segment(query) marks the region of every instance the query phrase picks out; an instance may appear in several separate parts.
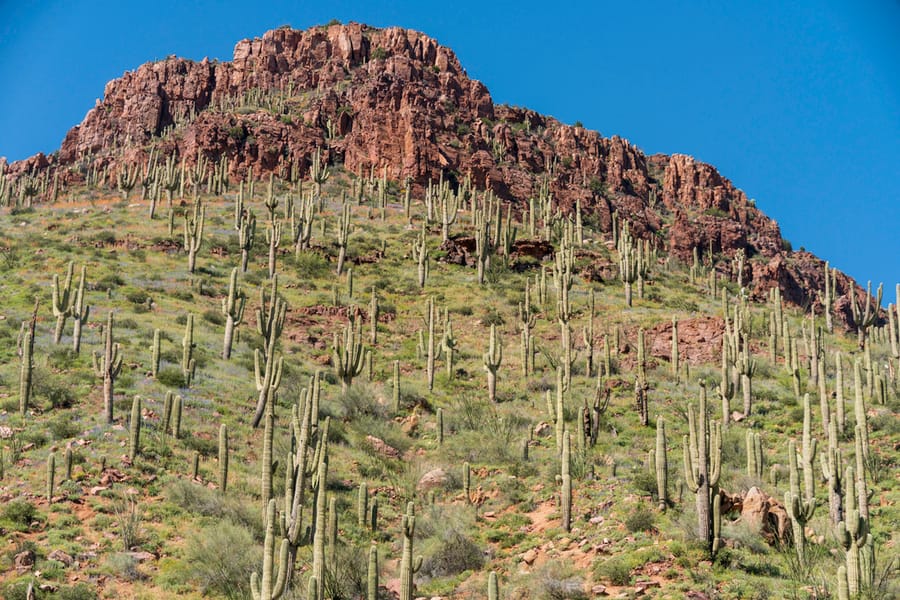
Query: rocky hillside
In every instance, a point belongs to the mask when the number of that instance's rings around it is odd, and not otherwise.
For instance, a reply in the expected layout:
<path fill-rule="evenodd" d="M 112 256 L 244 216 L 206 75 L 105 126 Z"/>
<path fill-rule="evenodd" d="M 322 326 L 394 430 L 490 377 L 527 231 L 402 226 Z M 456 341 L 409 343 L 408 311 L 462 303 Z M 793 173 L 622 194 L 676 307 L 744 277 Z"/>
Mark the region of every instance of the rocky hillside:
<path fill-rule="evenodd" d="M 741 282 L 756 300 L 765 298 L 772 286 L 778 286 L 786 300 L 800 307 L 821 304 L 817 293 L 824 288 L 823 262 L 809 253 L 791 251 L 776 222 L 759 211 L 745 194 L 712 167 L 683 155 L 646 155 L 626 140 L 571 126 L 530 110 L 494 104 L 486 86 L 469 78 L 453 52 L 422 33 L 398 28 L 378 29 L 355 23 L 300 30 L 282 28 L 265 33 L 262 38 L 237 42 L 232 62 L 192 61 L 174 57 L 144 65 L 107 84 L 103 99 L 68 133 L 59 151 L 48 157 L 41 155 L 10 165 L 12 175 L 50 168 L 64 184 L 81 181 L 91 167 L 106 168 L 110 178 L 123 164 L 144 162 L 151 147 L 193 162 L 200 153 L 213 160 L 227 156 L 231 178 L 264 177 L 268 172 L 306 174 L 316 148 L 322 148 L 328 160 L 356 173 L 375 171 L 398 181 L 412 181 L 418 194 L 429 179 L 470 177 L 477 188 L 488 188 L 506 200 L 523 204 L 548 189 L 563 208 L 580 203 L 603 232 L 611 232 L 614 211 L 629 220 L 636 235 L 664 243 L 675 257 L 690 262 L 694 250 L 724 276 L 733 277 L 731 258 L 741 249 L 748 259 Z M 847 291 L 861 292 L 848 277 L 838 273 L 836 313 L 845 324 L 851 321 Z"/>

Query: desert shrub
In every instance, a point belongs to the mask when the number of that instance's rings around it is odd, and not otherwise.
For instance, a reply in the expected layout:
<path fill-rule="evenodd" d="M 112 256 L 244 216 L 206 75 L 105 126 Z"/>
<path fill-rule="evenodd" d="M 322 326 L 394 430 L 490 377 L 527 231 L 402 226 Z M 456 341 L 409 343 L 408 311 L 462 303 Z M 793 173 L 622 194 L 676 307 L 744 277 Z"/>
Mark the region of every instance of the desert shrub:
<path fill-rule="evenodd" d="M 626 518 L 624 522 L 627 529 L 633 533 L 641 531 L 648 531 L 654 528 L 655 521 L 655 514 L 643 504 L 633 510 Z"/>
<path fill-rule="evenodd" d="M 158 382 L 163 385 L 170 388 L 183 388 L 185 385 L 185 380 L 184 375 L 181 369 L 176 367 L 164 367 L 158 372 L 157 377 Z"/>
<path fill-rule="evenodd" d="M 631 574 L 632 566 L 626 559 L 620 556 L 613 556 L 595 564 L 594 573 L 595 578 L 608 581 L 614 585 L 621 586 L 628 585 L 631 580 Z"/>
<path fill-rule="evenodd" d="M 83 583 L 72 586 L 64 586 L 60 587 L 55 596 L 56 600 L 96 600 L 98 597 L 96 592 L 88 585 Z"/>
<path fill-rule="evenodd" d="M 563 562 L 559 561 L 546 563 L 538 572 L 535 580 L 538 597 L 544 600 L 582 600 L 587 598 L 584 588 L 583 580 L 577 575 L 573 566 Z"/>
<path fill-rule="evenodd" d="M 202 316 L 203 320 L 214 325 L 221 326 L 225 324 L 225 318 L 220 311 L 212 310 L 206 310 Z"/>
<path fill-rule="evenodd" d="M 387 406 L 378 403 L 372 390 L 364 384 L 358 383 L 350 387 L 345 394 L 342 394 L 339 401 L 341 406 L 344 418 L 353 420 L 363 415 L 378 418 L 385 418 L 387 415 Z"/>
<path fill-rule="evenodd" d="M 48 422 L 48 429 L 55 440 L 63 440 L 75 437 L 81 430 L 77 421 L 74 421 L 72 415 L 60 415 Z"/>
<path fill-rule="evenodd" d="M 36 507 L 25 499 L 16 499 L 9 502 L 3 507 L 2 514 L 2 520 L 6 522 L 12 528 L 18 530 L 27 530 L 31 522 L 35 520 L 36 514 Z"/>
<path fill-rule="evenodd" d="M 250 597 L 249 583 L 251 572 L 259 570 L 262 560 L 261 549 L 255 544 L 252 533 L 246 528 L 228 520 L 224 520 L 189 537 L 185 550 L 185 563 L 189 565 L 188 574 L 191 582 L 197 584 L 203 594 L 228 598 L 241 599 Z M 225 549 L 240 549 L 240 551 L 222 551 Z"/>
<path fill-rule="evenodd" d="M 179 479 L 173 482 L 166 490 L 167 500 L 172 504 L 190 513 L 206 516 L 229 521 L 249 531 L 259 540 L 262 536 L 261 514 L 258 507 L 243 503 L 237 498 L 219 493 L 188 481 Z"/>
<path fill-rule="evenodd" d="M 60 377 L 42 368 L 35 368 L 33 371 L 33 394 L 35 398 L 41 398 L 46 400 L 52 408 L 69 408 L 74 405 L 76 399 L 71 386 Z"/>
<path fill-rule="evenodd" d="M 467 570 L 478 570 L 484 565 L 484 557 L 480 548 L 470 538 L 455 530 L 450 530 L 445 532 L 440 541 L 435 546 L 432 552 L 424 558 L 421 569 L 422 576 L 433 577 L 439 577 L 457 574 Z"/>
<path fill-rule="evenodd" d="M 128 581 L 136 581 L 147 578 L 138 568 L 138 563 L 136 559 L 130 555 L 125 553 L 113 553 L 107 557 L 104 563 L 104 570 L 114 577 Z"/>
<path fill-rule="evenodd" d="M 315 279 L 324 276 L 330 269 L 329 263 L 325 258 L 318 254 L 313 252 L 304 252 L 296 256 L 294 262 L 297 275 L 303 280 Z"/>

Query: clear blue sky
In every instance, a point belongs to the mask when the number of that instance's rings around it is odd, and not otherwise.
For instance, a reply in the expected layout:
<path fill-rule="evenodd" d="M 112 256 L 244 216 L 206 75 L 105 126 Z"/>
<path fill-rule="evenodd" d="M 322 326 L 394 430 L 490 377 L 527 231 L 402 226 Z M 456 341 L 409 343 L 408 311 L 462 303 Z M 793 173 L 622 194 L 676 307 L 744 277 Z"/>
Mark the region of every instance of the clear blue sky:
<path fill-rule="evenodd" d="M 446 3 L 414 2 L 268 2 L 256 7 L 247 2 L 159 2 L 1 1 L 0 6 L 0 155 L 12 160 L 56 149 L 68 128 L 80 122 L 107 82 L 142 63 L 169 55 L 230 60 L 235 42 L 287 23 L 298 29 L 336 19 L 382 26 L 396 25 L 422 30 L 455 50 L 469 75 L 486 83 L 495 101 L 527 106 L 570 123 L 579 120 L 588 127 L 630 139 L 647 152 L 686 153 L 713 164 L 777 220 L 795 248 L 806 247 L 862 281 L 886 282 L 886 301 L 893 301 L 893 284 L 900 281 L 897 249 L 900 220 L 900 8 L 899 0 L 794 0 L 663 2 L 472 2 L 461 0 Z"/>

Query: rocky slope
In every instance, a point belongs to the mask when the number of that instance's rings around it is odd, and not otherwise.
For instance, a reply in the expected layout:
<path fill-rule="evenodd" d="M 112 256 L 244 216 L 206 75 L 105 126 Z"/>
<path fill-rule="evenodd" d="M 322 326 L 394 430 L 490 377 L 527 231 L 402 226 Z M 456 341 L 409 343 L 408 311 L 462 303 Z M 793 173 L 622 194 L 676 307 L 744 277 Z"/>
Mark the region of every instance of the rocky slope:
<path fill-rule="evenodd" d="M 495 105 L 485 85 L 469 78 L 453 52 L 422 33 L 397 28 L 377 29 L 354 23 L 299 31 L 283 28 L 268 32 L 260 39 L 238 41 L 232 62 L 192 61 L 173 57 L 144 65 L 107 84 L 103 99 L 68 133 L 58 153 L 50 157 L 39 155 L 10 166 L 13 176 L 44 167 L 56 170 L 64 183 L 78 183 L 90 163 L 115 171 L 120 163 L 142 161 L 151 145 L 192 162 L 200 152 L 213 159 L 228 156 L 231 176 L 243 178 L 251 171 L 257 178 L 273 171 L 285 174 L 292 164 L 303 174 L 316 148 L 323 148 L 328 159 L 358 173 L 374 169 L 400 181 L 410 178 L 418 190 L 430 179 L 471 177 L 478 188 L 487 187 L 509 201 L 524 202 L 546 184 L 564 208 L 579 202 L 609 232 L 614 210 L 629 220 L 637 236 L 659 238 L 677 258 L 690 261 L 695 246 L 704 260 L 718 260 L 717 269 L 730 276 L 732 255 L 742 248 L 748 258 L 743 283 L 754 297 L 763 298 L 773 286 L 780 287 L 786 300 L 801 306 L 819 305 L 818 291 L 824 288 L 823 262 L 808 253 L 787 250 L 777 224 L 757 209 L 745 194 L 710 166 L 683 155 L 646 155 L 626 140 L 567 125 L 527 109 Z M 849 277 L 838 274 L 837 294 L 862 293 Z M 277 109 L 262 109 L 252 96 L 262 90 Z M 838 301 L 838 317 L 847 324 L 850 303 Z"/>

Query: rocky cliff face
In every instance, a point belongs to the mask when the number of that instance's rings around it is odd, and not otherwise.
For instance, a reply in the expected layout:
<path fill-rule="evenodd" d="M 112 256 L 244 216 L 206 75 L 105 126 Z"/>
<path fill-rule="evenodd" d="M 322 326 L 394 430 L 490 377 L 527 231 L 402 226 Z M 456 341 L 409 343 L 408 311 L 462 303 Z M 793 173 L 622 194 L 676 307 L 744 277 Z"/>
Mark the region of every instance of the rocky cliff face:
<path fill-rule="evenodd" d="M 56 168 L 64 180 L 77 180 L 86 160 L 115 169 L 118 162 L 142 160 L 151 144 L 191 161 L 201 152 L 210 158 L 228 157 L 231 174 L 236 177 L 286 171 L 293 165 L 304 173 L 316 148 L 323 148 L 328 159 L 356 173 L 386 169 L 388 177 L 423 184 L 430 178 L 470 176 L 478 188 L 489 188 L 512 202 L 525 202 L 546 184 L 564 208 L 579 202 L 607 232 L 611 229 L 613 210 L 629 220 L 636 235 L 664 239 L 671 254 L 689 261 L 694 248 L 730 256 L 742 248 L 748 257 L 744 285 L 760 299 L 774 286 L 780 287 L 786 299 L 801 306 L 817 304 L 824 277 L 822 261 L 809 254 L 785 251 L 778 225 L 754 207 L 747 197 L 712 167 L 682 155 L 646 155 L 628 141 L 562 123 L 529 110 L 495 105 L 485 85 L 468 77 L 453 52 L 422 33 L 396 28 L 375 29 L 359 24 L 319 27 L 304 31 L 278 29 L 236 45 L 232 62 L 190 61 L 173 57 L 144 65 L 107 84 L 103 99 L 68 133 L 56 157 L 39 156 L 11 165 L 13 175 L 37 168 Z M 260 91 L 282 103 L 277 110 L 263 110 L 253 96 Z M 859 289 L 848 277 L 839 276 L 837 294 Z M 730 275 L 730 262 L 724 259 L 716 268 Z"/>

